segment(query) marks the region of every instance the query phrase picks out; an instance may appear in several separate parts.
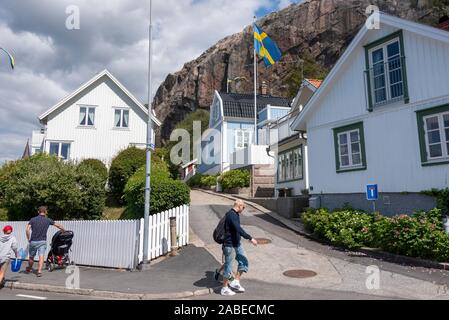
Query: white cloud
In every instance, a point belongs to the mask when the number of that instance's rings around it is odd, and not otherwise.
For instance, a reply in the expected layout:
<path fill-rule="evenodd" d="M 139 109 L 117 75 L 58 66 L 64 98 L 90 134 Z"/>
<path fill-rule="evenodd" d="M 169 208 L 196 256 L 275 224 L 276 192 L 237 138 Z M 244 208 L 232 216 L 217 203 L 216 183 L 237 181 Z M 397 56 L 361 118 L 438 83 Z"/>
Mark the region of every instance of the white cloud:
<path fill-rule="evenodd" d="M 16 70 L 11 71 L 4 56 L 0 55 L 0 161 L 20 157 L 31 130 L 39 128 L 36 117 L 99 71 L 106 67 L 141 100 L 147 103 L 148 27 L 149 1 L 135 0 L 41 0 L 37 6 L 35 0 L 21 0 L 2 3 L 0 10 L 0 45 L 12 51 L 16 60 Z M 288 6 L 291 0 L 250 0 L 240 1 L 218 0 L 154 0 L 154 92 L 167 75 L 180 69 L 183 64 L 195 58 L 222 38 L 240 31 L 252 22 L 252 18 L 259 9 Z M 65 29 L 66 14 L 65 10 L 68 5 L 79 5 L 81 17 L 81 30 L 70 30 Z"/>

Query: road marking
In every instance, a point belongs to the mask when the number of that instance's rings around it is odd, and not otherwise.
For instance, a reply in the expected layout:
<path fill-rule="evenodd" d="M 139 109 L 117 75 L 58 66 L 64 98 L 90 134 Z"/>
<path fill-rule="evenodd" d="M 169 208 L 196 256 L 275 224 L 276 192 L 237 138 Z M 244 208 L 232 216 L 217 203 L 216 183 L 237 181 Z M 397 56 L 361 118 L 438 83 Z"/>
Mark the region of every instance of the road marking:
<path fill-rule="evenodd" d="M 48 298 L 44 297 L 36 296 L 28 295 L 18 294 L 15 296 L 20 297 L 32 299 L 41 300 L 45 300 Z"/>

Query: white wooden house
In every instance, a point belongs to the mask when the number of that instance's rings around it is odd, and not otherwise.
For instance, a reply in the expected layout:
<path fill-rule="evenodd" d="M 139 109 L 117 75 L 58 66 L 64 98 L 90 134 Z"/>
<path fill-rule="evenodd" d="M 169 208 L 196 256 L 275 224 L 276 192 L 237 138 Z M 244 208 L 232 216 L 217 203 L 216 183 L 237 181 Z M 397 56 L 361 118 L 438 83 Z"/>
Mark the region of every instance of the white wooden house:
<path fill-rule="evenodd" d="M 131 146 L 145 148 L 146 144 L 148 111 L 109 71 L 105 70 L 95 76 L 71 94 L 38 117 L 43 129 L 34 132 L 31 141 L 31 153 L 42 152 L 56 155 L 65 160 L 78 161 L 90 158 L 99 159 L 109 166 L 113 158 L 118 152 Z M 152 114 L 153 126 L 161 126 L 160 121 Z"/>
<path fill-rule="evenodd" d="M 296 118 L 321 84 L 322 80 L 312 79 L 305 79 L 302 83 L 297 95 L 293 101 L 291 110 L 287 115 L 276 121 L 267 127 L 268 134 L 270 138 L 270 150 L 274 153 L 276 168 L 275 189 L 277 197 L 292 196 L 299 196 L 304 194 L 309 187 L 308 178 L 307 138 L 306 133 L 292 130 L 291 125 Z"/>
<path fill-rule="evenodd" d="M 449 181 L 449 32 L 380 13 L 380 29 L 369 29 L 365 26 L 361 29 L 318 90 L 292 125 L 292 129 L 307 131 L 309 164 L 309 179 L 310 189 L 315 198 L 311 205 L 332 208 L 346 205 L 371 211 L 372 205 L 366 198 L 366 189 L 368 184 L 378 184 L 380 194 L 376 209 L 385 214 L 408 213 L 418 209 L 431 209 L 435 204 L 435 199 L 421 195 L 422 190 L 448 188 Z"/>

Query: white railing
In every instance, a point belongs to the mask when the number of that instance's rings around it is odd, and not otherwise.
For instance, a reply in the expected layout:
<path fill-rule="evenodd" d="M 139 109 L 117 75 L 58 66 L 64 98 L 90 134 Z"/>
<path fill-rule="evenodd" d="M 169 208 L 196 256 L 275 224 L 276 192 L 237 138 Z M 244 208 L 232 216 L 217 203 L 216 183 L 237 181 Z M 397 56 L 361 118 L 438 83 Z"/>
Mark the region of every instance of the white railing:
<path fill-rule="evenodd" d="M 231 154 L 231 169 L 236 169 L 244 167 L 251 165 L 255 165 L 274 164 L 274 158 L 270 157 L 267 152 L 268 145 L 251 145 L 246 148 L 237 150 L 237 151 Z"/>
<path fill-rule="evenodd" d="M 77 265 L 126 269 L 135 269 L 143 258 L 143 219 L 139 220 L 95 221 L 56 221 L 66 229 L 74 232 L 73 244 L 69 256 Z M 170 217 L 176 217 L 177 235 L 177 243 L 178 247 L 186 246 L 189 242 L 189 206 L 186 205 L 150 216 L 149 223 L 149 258 L 154 259 L 171 252 L 170 225 Z M 6 225 L 11 225 L 14 229 L 13 235 L 17 238 L 19 248 L 28 249 L 28 243 L 25 232 L 28 222 L 0 222 L 0 230 Z M 47 234 L 48 247 L 45 258 L 48 254 L 52 237 L 58 230 L 51 226 Z"/>
<path fill-rule="evenodd" d="M 176 217 L 176 222 L 177 246 L 179 247 L 186 246 L 189 242 L 189 206 L 185 205 L 183 206 L 150 216 L 149 223 L 149 228 L 150 232 L 148 249 L 149 247 L 148 257 L 152 260 L 171 252 L 170 220 L 171 217 Z M 143 232 L 144 220 L 141 218 L 140 228 L 139 262 L 143 261 Z"/>

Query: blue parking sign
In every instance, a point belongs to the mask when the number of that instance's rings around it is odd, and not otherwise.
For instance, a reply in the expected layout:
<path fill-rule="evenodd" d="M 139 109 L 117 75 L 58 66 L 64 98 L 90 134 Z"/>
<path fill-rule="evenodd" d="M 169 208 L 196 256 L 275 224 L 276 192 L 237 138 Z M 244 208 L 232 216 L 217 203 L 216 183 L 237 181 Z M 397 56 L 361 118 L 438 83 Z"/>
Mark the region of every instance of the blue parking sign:
<path fill-rule="evenodd" d="M 370 201 L 377 201 L 378 199 L 378 185 L 368 185 L 367 188 L 367 200 Z"/>

